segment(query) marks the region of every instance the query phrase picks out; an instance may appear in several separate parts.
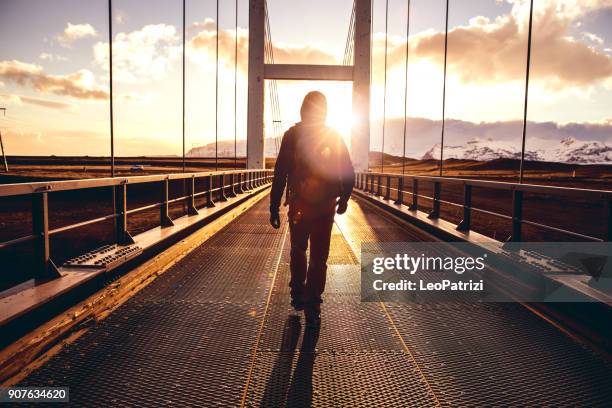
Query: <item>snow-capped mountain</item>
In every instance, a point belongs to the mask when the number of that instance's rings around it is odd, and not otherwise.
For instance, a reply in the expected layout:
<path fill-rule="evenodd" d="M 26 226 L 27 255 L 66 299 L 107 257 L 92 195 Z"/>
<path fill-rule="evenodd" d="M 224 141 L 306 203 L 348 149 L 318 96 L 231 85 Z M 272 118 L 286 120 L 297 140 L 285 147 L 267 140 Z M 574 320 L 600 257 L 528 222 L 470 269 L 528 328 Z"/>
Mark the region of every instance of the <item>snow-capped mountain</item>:
<path fill-rule="evenodd" d="M 215 143 L 213 142 L 203 146 L 193 147 L 186 153 L 186 157 L 215 157 Z M 234 157 L 234 140 L 218 140 L 218 157 L 223 158 L 229 158 Z M 277 147 L 280 147 L 280 140 L 273 138 L 266 138 L 265 143 L 265 157 L 276 157 L 277 153 Z M 242 139 L 243 140 L 237 140 L 236 147 L 237 156 L 242 157 L 246 156 L 246 140 Z"/>
<path fill-rule="evenodd" d="M 541 151 L 540 155 L 547 161 L 572 163 L 581 164 L 608 164 L 612 163 L 612 146 L 606 144 L 598 141 L 578 141 L 572 137 L 566 137 L 560 141 L 559 146 L 553 149 Z"/>
<path fill-rule="evenodd" d="M 579 164 L 612 164 L 612 146 L 599 141 L 579 141 L 572 137 L 566 137 L 556 144 L 552 142 L 547 146 L 540 146 L 536 149 L 526 149 L 525 160 L 556 162 Z M 520 146 L 504 141 L 496 141 L 490 138 L 484 140 L 474 138 L 462 145 L 444 145 L 444 159 L 450 158 L 470 160 L 487 161 L 502 158 L 520 159 Z M 440 144 L 436 144 L 420 158 L 426 160 L 440 158 Z"/>

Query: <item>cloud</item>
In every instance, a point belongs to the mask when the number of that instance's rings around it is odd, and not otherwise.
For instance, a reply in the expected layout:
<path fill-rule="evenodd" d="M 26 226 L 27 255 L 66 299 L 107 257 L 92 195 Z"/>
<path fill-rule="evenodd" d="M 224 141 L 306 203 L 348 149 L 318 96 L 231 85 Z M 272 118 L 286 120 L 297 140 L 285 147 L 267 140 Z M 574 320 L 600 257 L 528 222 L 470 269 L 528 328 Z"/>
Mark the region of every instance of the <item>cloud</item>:
<path fill-rule="evenodd" d="M 105 89 L 96 85 L 93 73 L 89 70 L 83 69 L 68 75 L 50 75 L 45 73 L 42 67 L 38 65 L 30 64 L 15 60 L 10 60 L 6 61 L 0 61 L 0 78 L 4 80 L 12 82 L 22 86 L 29 86 L 41 93 L 72 97 L 77 99 L 92 100 L 104 100 L 108 99 L 108 91 Z"/>
<path fill-rule="evenodd" d="M 211 60 L 214 65 L 216 45 L 216 22 L 210 18 L 200 22 L 194 23 L 187 31 L 196 34 L 188 41 L 187 48 L 188 58 L 197 63 L 204 63 Z M 337 58 L 329 51 L 313 46 L 293 46 L 281 43 L 274 43 L 273 51 L 275 63 L 294 63 L 298 61 L 308 61 L 313 64 L 339 64 Z M 238 51 L 239 69 L 245 74 L 247 70 L 248 58 L 248 31 L 239 28 L 237 35 L 234 30 L 219 30 L 219 57 L 220 63 L 233 67 L 234 59 L 236 35 L 238 36 Z"/>
<path fill-rule="evenodd" d="M 43 52 L 39 54 L 39 58 L 46 61 L 66 61 L 69 59 L 60 55 L 56 55 L 48 53 Z"/>
<path fill-rule="evenodd" d="M 147 94 L 148 95 L 139 94 L 141 93 L 131 92 L 128 92 L 124 93 L 120 93 L 117 95 L 117 99 L 124 102 L 139 103 L 147 103 L 151 101 L 151 96 Z"/>
<path fill-rule="evenodd" d="M 76 108 L 74 105 L 68 103 L 53 101 L 37 98 L 23 96 L 19 96 L 20 100 L 25 103 L 45 107 L 50 109 L 63 110 L 68 110 Z"/>
<path fill-rule="evenodd" d="M 532 44 L 531 78 L 548 88 L 553 89 L 576 86 L 580 87 L 589 86 L 612 78 L 612 57 L 604 51 L 597 50 L 586 43 L 575 39 L 567 34 L 575 18 L 600 7 L 607 7 L 611 2 L 607 0 L 603 1 L 588 0 L 560 2 L 546 1 L 539 2 L 534 13 L 534 26 Z M 448 32 L 448 74 L 457 76 L 462 83 L 489 83 L 507 81 L 523 80 L 525 75 L 528 3 L 510 0 L 514 7 L 511 13 L 492 19 L 480 16 L 472 18 L 468 24 L 455 27 Z M 443 63 L 444 32 L 429 30 L 410 36 L 410 63 L 426 60 L 440 67 Z M 405 55 L 405 38 L 389 37 L 389 61 L 391 66 L 403 66 Z M 383 59 L 384 35 L 375 35 L 374 58 Z M 586 35 L 589 41 L 597 42 L 598 36 Z"/>
<path fill-rule="evenodd" d="M 594 43 L 598 45 L 603 45 L 604 42 L 603 38 L 600 37 L 593 33 L 587 32 L 583 32 L 582 34 L 585 38 Z"/>
<path fill-rule="evenodd" d="M 127 21 L 128 17 L 127 13 L 126 12 L 122 10 L 116 9 L 114 14 L 115 16 L 115 21 L 119 24 L 123 24 Z"/>
<path fill-rule="evenodd" d="M 571 25 L 583 14 L 605 7 L 612 6 L 612 0 L 569 0 L 561 3 L 550 0 L 541 0 L 534 12 L 534 29 L 532 49 L 531 79 L 549 89 L 556 90 L 571 87 L 586 87 L 599 83 L 609 83 L 612 79 L 612 58 L 606 50 L 595 49 L 590 45 L 604 40 L 594 34 L 585 32 L 583 36 L 585 42 L 574 39 L 568 35 Z M 516 0 L 508 0 L 514 5 L 511 13 L 492 19 L 480 16 L 473 17 L 466 25 L 458 26 L 450 30 L 448 36 L 448 73 L 457 77 L 464 84 L 483 84 L 524 80 L 526 55 L 528 2 Z M 429 62 L 441 68 L 443 63 L 444 32 L 429 29 L 410 37 L 410 63 Z M 214 62 L 216 42 L 216 25 L 214 20 L 207 19 L 189 27 L 188 32 L 195 33 L 187 45 L 188 57 L 195 62 L 202 64 Z M 287 63 L 306 60 L 315 64 L 335 64 L 340 63 L 332 52 L 313 46 L 295 46 L 279 43 L 274 43 L 274 55 L 276 63 Z M 389 70 L 403 67 L 405 59 L 405 38 L 400 36 L 389 36 L 388 53 Z M 220 30 L 219 35 L 219 58 L 221 64 L 232 65 L 234 58 L 235 35 L 234 30 Z M 248 30 L 238 30 L 238 57 L 241 71 L 246 74 L 248 57 Z M 374 33 L 373 59 L 377 61 L 383 61 L 384 34 Z M 373 77 L 375 83 L 382 84 L 382 74 L 375 69 Z"/>
<path fill-rule="evenodd" d="M 155 25 L 146 25 L 142 29 L 126 33 L 118 33 L 113 40 L 113 79 L 124 83 L 141 83 L 153 80 L 159 80 L 166 77 L 171 67 L 171 62 L 177 59 L 180 55 L 179 39 L 176 28 L 171 25 L 157 24 Z M 103 69 L 108 70 L 109 51 L 108 42 L 97 42 L 93 47 L 95 62 L 100 65 Z"/>
<path fill-rule="evenodd" d="M 9 106 L 22 106 L 23 104 L 21 98 L 17 95 L 8 94 L 10 95 L 4 95 L 0 94 L 0 101 Z"/>
<path fill-rule="evenodd" d="M 57 38 L 61 45 L 68 47 L 74 42 L 80 39 L 97 36 L 97 33 L 93 26 L 87 23 L 83 24 L 72 24 L 68 22 L 67 25 L 62 34 L 58 35 Z"/>

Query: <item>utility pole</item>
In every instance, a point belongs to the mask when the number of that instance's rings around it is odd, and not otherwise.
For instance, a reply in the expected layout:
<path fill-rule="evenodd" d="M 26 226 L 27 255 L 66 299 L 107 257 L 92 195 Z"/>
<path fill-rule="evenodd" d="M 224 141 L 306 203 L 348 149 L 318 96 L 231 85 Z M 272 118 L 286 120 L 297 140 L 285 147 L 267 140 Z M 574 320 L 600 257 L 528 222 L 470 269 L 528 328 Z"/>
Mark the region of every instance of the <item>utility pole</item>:
<path fill-rule="evenodd" d="M 5 172 L 9 172 L 8 165 L 4 149 L 1 129 L 0 131 L 0 147 L 2 154 Z M 6 114 L 6 108 L 0 108 L 3 112 L 4 117 Z"/>

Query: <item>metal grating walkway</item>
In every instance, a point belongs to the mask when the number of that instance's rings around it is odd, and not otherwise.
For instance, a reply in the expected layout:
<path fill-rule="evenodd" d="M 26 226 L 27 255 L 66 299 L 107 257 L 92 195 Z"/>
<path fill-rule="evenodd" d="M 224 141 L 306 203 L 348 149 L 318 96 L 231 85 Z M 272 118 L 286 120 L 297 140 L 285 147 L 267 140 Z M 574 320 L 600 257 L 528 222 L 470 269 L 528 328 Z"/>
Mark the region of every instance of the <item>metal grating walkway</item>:
<path fill-rule="evenodd" d="M 175 405 L 204 406 L 388 406 L 485 405 L 612 406 L 612 367 L 518 304 L 484 304 L 428 305 L 360 303 L 359 268 L 354 251 L 362 241 L 391 241 L 426 240 L 430 237 L 417 230 L 406 230 L 385 219 L 383 214 L 353 200 L 347 215 L 338 218 L 334 231 L 321 330 L 305 330 L 302 319 L 292 312 L 288 299 L 289 245 L 286 228 L 276 231 L 268 226 L 267 200 L 263 200 L 172 268 L 27 378 L 22 384 L 70 386 L 71 404 L 104 407 L 122 405 L 149 407 Z"/>

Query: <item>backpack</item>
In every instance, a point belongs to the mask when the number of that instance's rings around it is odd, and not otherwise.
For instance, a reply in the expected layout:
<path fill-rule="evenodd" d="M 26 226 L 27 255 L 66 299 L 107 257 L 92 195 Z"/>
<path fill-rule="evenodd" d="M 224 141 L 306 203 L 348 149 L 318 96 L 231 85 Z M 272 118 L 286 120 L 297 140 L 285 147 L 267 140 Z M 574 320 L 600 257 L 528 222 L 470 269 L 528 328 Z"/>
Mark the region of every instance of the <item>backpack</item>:
<path fill-rule="evenodd" d="M 291 199 L 299 201 L 315 208 L 328 207 L 331 203 L 335 203 L 335 198 L 339 196 L 341 191 L 340 162 L 339 136 L 334 131 L 327 127 L 314 127 L 296 126 L 293 154 Z"/>

